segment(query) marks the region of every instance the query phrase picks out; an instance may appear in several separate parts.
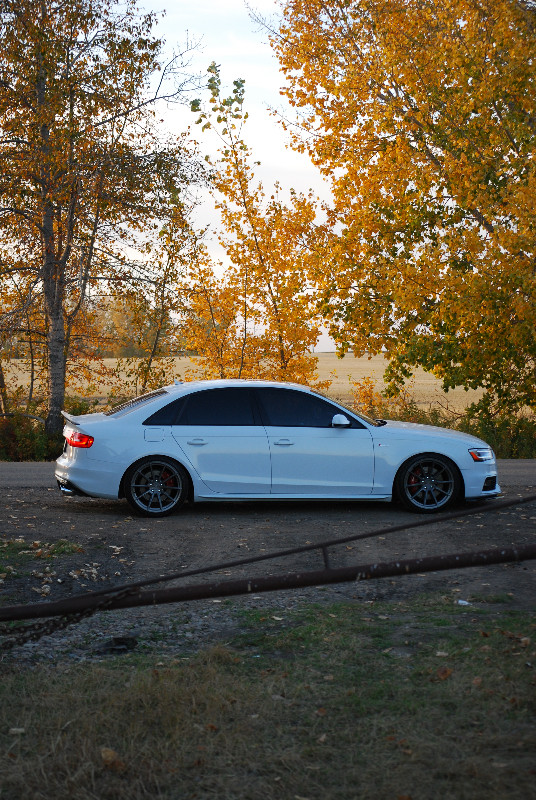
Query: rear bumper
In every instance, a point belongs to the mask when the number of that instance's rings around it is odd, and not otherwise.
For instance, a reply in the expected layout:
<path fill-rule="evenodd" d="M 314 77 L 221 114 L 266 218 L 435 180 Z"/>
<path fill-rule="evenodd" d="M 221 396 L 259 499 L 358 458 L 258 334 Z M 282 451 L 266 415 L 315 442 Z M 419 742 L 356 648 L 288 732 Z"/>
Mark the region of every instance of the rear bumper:
<path fill-rule="evenodd" d="M 58 487 L 64 496 L 88 496 L 85 492 L 80 489 L 71 482 L 67 480 L 63 479 L 56 478 L 57 480 Z"/>
<path fill-rule="evenodd" d="M 62 455 L 56 461 L 55 475 L 59 488 L 64 495 L 78 495 L 108 499 L 117 499 L 119 495 L 119 488 L 122 475 L 122 471 L 119 465 L 101 461 L 94 461 L 87 459 L 80 459 L 80 464 L 66 456 Z"/>

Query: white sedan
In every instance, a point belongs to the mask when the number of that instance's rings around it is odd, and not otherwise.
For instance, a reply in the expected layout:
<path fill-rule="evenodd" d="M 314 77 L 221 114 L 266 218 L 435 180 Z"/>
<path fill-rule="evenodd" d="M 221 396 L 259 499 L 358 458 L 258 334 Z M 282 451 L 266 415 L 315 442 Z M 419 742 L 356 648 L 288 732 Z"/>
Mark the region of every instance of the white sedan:
<path fill-rule="evenodd" d="M 153 517 L 164 516 L 180 508 L 186 500 L 312 499 L 399 500 L 408 510 L 426 513 L 444 510 L 459 500 L 492 497 L 500 493 L 494 454 L 488 445 L 474 436 L 447 429 L 402 422 L 369 419 L 300 385 L 251 380 L 218 380 L 176 383 L 129 401 L 107 412 L 76 416 L 65 413 L 64 450 L 56 463 L 56 478 L 63 493 L 102 498 L 125 498 L 136 512 Z"/>

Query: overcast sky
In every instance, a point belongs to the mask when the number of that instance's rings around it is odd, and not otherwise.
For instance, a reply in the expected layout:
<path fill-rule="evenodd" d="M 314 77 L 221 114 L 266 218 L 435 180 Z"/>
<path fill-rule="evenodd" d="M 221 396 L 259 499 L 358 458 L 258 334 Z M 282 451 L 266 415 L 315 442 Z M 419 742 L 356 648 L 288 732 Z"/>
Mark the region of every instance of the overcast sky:
<path fill-rule="evenodd" d="M 200 43 L 190 54 L 192 72 L 203 76 L 213 60 L 219 65 L 224 97 L 231 93 L 234 79 L 246 80 L 245 108 L 250 116 L 244 130 L 244 138 L 253 151 L 254 158 L 262 163 L 257 175 L 267 187 L 277 179 L 285 190 L 292 187 L 298 191 L 306 191 L 310 188 L 322 193 L 322 180 L 306 156 L 298 154 L 286 147 L 288 139 L 281 126 L 269 111 L 270 107 L 284 110 L 289 108 L 279 93 L 283 79 L 267 39 L 267 35 L 251 18 L 243 0 L 198 0 L 194 2 L 183 0 L 145 0 L 143 7 L 148 10 L 167 11 L 157 29 L 166 40 L 168 50 L 175 45 L 182 47 L 187 40 Z M 190 124 L 196 137 L 200 138 L 208 150 L 217 146 L 210 136 L 202 137 L 200 128 L 194 125 L 196 116 L 187 110 L 177 110 L 166 113 L 167 124 L 179 130 Z M 271 18 L 277 11 L 275 0 L 252 0 L 251 5 L 264 17 Z M 205 100 L 209 97 L 207 91 L 193 93 Z"/>

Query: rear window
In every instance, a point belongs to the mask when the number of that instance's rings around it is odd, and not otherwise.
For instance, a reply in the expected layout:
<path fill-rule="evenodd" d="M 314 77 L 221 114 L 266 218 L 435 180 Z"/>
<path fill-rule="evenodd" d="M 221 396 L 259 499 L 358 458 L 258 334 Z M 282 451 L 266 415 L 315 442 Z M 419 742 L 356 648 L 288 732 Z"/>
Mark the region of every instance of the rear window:
<path fill-rule="evenodd" d="M 186 405 L 177 421 L 178 425 L 203 426 L 254 426 L 255 422 L 251 402 L 250 389 L 233 387 L 207 390 L 188 395 Z"/>
<path fill-rule="evenodd" d="M 114 407 L 105 413 L 108 416 L 121 416 L 143 405 L 145 405 L 160 397 L 167 395 L 169 393 L 164 389 L 160 389 L 137 397 L 123 403 Z"/>
<path fill-rule="evenodd" d="M 183 396 L 160 408 L 142 423 L 149 426 L 175 425 L 188 398 Z"/>
<path fill-rule="evenodd" d="M 177 399 L 159 409 L 144 421 L 143 425 L 220 426 L 252 426 L 256 425 L 249 388 L 232 388 L 211 389 L 195 392 Z"/>

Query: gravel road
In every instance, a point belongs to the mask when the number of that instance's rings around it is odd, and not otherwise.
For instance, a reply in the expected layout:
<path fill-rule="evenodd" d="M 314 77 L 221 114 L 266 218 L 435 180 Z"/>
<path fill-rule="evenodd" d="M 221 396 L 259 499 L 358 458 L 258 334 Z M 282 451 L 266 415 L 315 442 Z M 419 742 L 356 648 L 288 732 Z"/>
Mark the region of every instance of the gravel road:
<path fill-rule="evenodd" d="M 126 503 L 83 498 L 63 498 L 55 487 L 52 464 L 0 464 L 0 542 L 23 538 L 31 548 L 63 539 L 79 544 L 82 551 L 52 559 L 35 558 L 18 576 L 4 579 L 0 604 L 43 602 L 147 577 L 179 572 L 342 537 L 423 519 L 388 503 L 321 502 L 206 503 L 186 507 L 175 515 L 158 521 L 133 516 Z M 180 656 L 211 643 L 228 639 L 239 630 L 242 610 L 253 607 L 278 609 L 278 616 L 303 603 L 345 601 L 360 605 L 381 600 L 394 602 L 433 593 L 476 606 L 481 603 L 533 610 L 536 596 L 536 561 L 521 563 L 469 569 L 242 597 L 100 613 L 66 630 L 12 650 L 3 659 L 8 663 L 56 662 L 107 658 L 132 646 L 155 649 L 163 655 Z M 443 523 L 432 520 L 426 527 L 331 548 L 333 567 L 531 543 L 536 538 L 536 502 L 493 512 L 493 500 L 478 505 L 478 515 Z M 239 578 L 323 567 L 317 552 L 216 571 L 216 578 Z M 536 460 L 498 462 L 503 499 L 515 499 L 536 493 Z M 215 580 L 214 572 L 203 580 Z"/>

